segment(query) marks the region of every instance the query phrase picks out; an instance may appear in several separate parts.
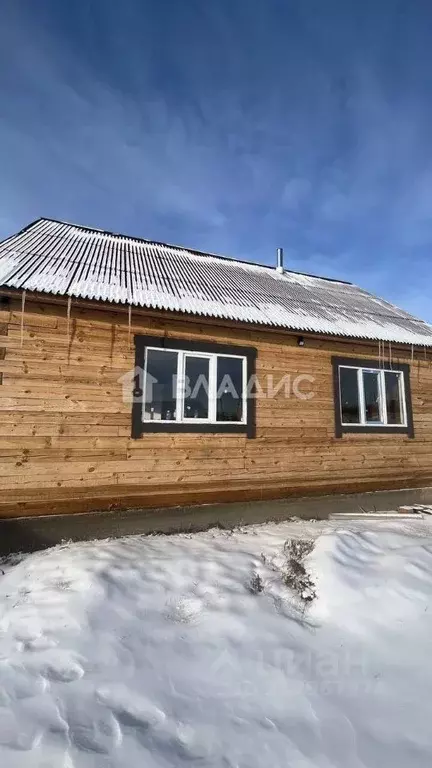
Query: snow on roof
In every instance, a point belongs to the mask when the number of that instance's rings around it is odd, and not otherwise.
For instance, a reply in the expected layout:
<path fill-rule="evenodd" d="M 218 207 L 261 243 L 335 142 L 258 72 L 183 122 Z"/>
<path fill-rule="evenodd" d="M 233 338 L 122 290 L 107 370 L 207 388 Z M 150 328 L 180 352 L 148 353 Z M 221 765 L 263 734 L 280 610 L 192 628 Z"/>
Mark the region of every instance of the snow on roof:
<path fill-rule="evenodd" d="M 288 271 L 281 274 L 272 267 L 245 262 L 170 245 L 124 236 L 48 219 L 39 219 L 0 244 L 0 286 L 74 297 L 172 311 L 245 322 L 293 330 L 339 336 L 432 346 L 432 326 L 389 303 L 349 283 Z"/>

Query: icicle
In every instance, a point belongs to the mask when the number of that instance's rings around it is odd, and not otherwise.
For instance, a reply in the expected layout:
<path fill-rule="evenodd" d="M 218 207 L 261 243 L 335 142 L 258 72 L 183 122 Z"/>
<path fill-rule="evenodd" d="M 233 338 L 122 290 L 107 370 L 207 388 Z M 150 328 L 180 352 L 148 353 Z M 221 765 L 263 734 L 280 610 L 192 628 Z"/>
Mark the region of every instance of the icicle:
<path fill-rule="evenodd" d="M 132 309 L 131 305 L 129 303 L 128 314 L 128 348 L 130 348 L 131 329 L 131 325 Z"/>
<path fill-rule="evenodd" d="M 381 362 L 381 340 L 378 340 L 378 367 L 380 368 L 382 367 Z"/>
<path fill-rule="evenodd" d="M 424 346 L 424 355 L 425 361 L 427 364 L 427 349 L 425 344 Z"/>
<path fill-rule="evenodd" d="M 413 364 L 414 360 L 414 345 L 412 342 L 411 347 L 411 364 Z"/>
<path fill-rule="evenodd" d="M 67 310 L 67 335 L 69 341 L 70 335 L 70 328 L 71 308 L 71 297 L 68 297 Z"/>
<path fill-rule="evenodd" d="M 392 350 L 391 343 L 389 340 L 389 368 L 392 369 Z"/>
<path fill-rule="evenodd" d="M 21 337 L 20 344 L 21 348 L 23 346 L 24 334 L 24 316 L 25 308 L 26 294 L 26 290 L 24 290 L 22 294 L 21 313 Z"/>

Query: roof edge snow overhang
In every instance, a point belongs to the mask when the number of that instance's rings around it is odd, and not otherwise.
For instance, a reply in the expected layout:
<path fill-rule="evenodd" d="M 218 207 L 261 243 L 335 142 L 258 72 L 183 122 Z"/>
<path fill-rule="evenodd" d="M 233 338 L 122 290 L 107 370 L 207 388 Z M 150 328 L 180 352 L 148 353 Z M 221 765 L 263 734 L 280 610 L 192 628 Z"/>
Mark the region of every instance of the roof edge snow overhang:
<path fill-rule="evenodd" d="M 73 307 L 106 312 L 116 312 L 128 316 L 130 307 L 133 313 L 161 319 L 166 318 L 175 319 L 195 323 L 203 323 L 207 325 L 216 325 L 221 327 L 240 328 L 244 330 L 282 334 L 292 336 L 299 335 L 320 340 L 331 340 L 343 343 L 361 343 L 368 346 L 386 343 L 390 343 L 394 348 L 399 347 L 406 349 L 413 347 L 417 349 L 432 348 L 432 338 L 419 341 L 402 341 L 398 339 L 385 339 L 367 336 L 329 333 L 298 327 L 288 327 L 276 324 L 272 325 L 245 320 L 238 320 L 205 314 L 201 314 L 185 311 L 177 311 L 111 301 L 111 302 L 99 299 L 75 297 L 46 291 L 37 292 L 26 290 L 26 301 L 44 302 L 51 305 L 65 307 L 65 313 L 70 298 Z M 0 286 L 0 297 L 21 298 L 25 289 Z"/>

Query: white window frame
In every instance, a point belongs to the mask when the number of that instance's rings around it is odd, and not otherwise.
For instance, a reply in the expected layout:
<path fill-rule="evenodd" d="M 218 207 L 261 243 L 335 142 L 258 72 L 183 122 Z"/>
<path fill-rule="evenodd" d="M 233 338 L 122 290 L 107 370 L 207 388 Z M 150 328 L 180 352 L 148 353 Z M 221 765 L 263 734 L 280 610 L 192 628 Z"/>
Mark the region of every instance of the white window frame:
<path fill-rule="evenodd" d="M 399 369 L 390 369 L 363 367 L 342 364 L 338 366 L 339 373 L 338 378 L 341 427 L 357 427 L 378 428 L 382 427 L 399 429 L 408 427 L 406 398 L 404 372 Z M 340 370 L 343 369 L 357 370 L 357 384 L 359 400 L 359 408 L 360 422 L 343 422 L 342 394 Z M 401 413 L 403 420 L 397 424 L 388 423 L 387 410 L 385 376 L 386 373 L 394 373 L 398 374 L 399 386 L 399 393 L 401 408 Z M 378 374 L 378 382 L 380 421 L 366 421 L 366 412 L 364 390 L 364 373 L 369 373 Z"/>
<path fill-rule="evenodd" d="M 152 419 L 146 418 L 145 402 L 148 351 L 167 352 L 177 353 L 176 396 L 175 419 L 157 419 L 156 424 L 160 425 L 177 423 L 190 425 L 191 424 L 216 425 L 222 428 L 226 425 L 247 425 L 247 408 L 248 404 L 247 393 L 247 357 L 241 355 L 195 351 L 190 349 L 177 349 L 168 347 L 146 346 L 145 351 L 143 379 L 142 424 L 152 423 Z M 242 361 L 242 419 L 238 421 L 225 421 L 217 420 L 217 358 L 234 358 Z M 209 390 L 208 394 L 209 412 L 208 418 L 186 418 L 183 413 L 185 400 L 184 393 L 186 357 L 209 359 Z"/>

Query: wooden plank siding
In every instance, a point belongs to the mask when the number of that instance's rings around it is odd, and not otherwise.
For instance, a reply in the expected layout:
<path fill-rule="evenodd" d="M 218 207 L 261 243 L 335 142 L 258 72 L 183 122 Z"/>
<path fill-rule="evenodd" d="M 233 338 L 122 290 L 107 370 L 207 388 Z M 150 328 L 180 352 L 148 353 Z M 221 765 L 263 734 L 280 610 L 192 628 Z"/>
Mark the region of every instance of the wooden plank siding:
<path fill-rule="evenodd" d="M 286 496 L 424 486 L 432 483 L 432 365 L 422 351 L 417 351 L 411 373 L 415 439 L 402 435 L 350 434 L 335 438 L 331 355 L 378 358 L 378 344 L 323 339 L 305 335 L 305 347 L 297 346 L 297 335 L 194 319 L 134 311 L 130 330 L 126 312 L 73 305 L 68 331 L 66 305 L 27 301 L 21 335 L 21 302 L 19 296 L 0 308 L 0 517 L 82 511 L 131 506 L 154 507 L 225 500 L 275 498 Z M 234 434 L 144 434 L 138 441 L 131 438 L 131 403 L 123 402 L 121 377 L 134 367 L 133 335 L 165 335 L 180 339 L 189 339 L 257 347 L 256 369 L 260 386 L 267 391 L 267 377 L 272 374 L 275 385 L 282 376 L 313 375 L 314 383 L 301 385 L 305 391 L 311 387 L 315 395 L 310 399 L 285 398 L 283 390 L 272 398 L 257 399 L 255 440 Z M 393 346 L 393 361 L 410 363 L 411 351 Z"/>

